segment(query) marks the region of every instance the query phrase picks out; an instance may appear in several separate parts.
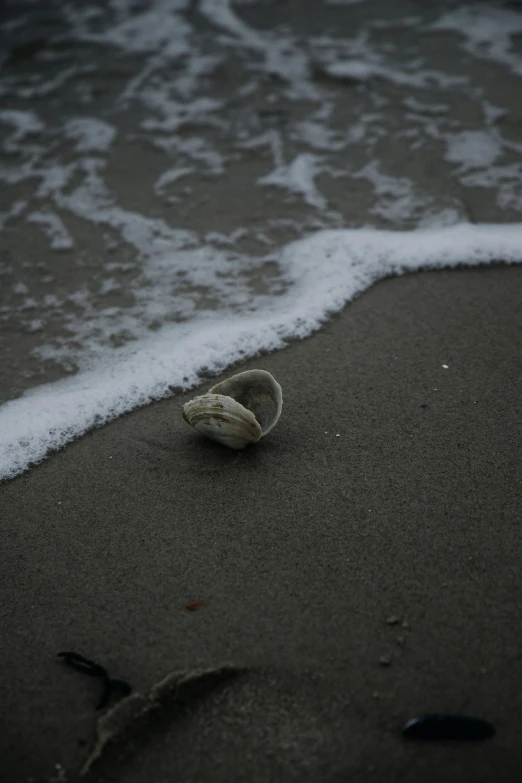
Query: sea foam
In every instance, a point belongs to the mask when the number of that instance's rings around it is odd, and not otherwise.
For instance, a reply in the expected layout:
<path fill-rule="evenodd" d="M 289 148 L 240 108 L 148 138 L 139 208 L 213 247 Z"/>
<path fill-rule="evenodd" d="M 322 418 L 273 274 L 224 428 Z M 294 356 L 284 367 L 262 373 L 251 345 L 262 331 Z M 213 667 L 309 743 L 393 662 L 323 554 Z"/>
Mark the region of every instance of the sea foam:
<path fill-rule="evenodd" d="M 365 229 L 320 231 L 285 247 L 278 259 L 289 286 L 283 295 L 264 298 L 262 307 L 248 314 L 196 319 L 187 324 L 170 324 L 120 350 L 107 351 L 95 367 L 68 379 L 36 388 L 0 407 L 0 479 L 11 478 L 87 431 L 137 407 L 169 395 L 172 387 L 189 388 L 199 383 L 199 372 L 216 373 L 233 363 L 264 351 L 282 348 L 290 338 L 302 338 L 312 333 L 332 314 L 379 279 L 424 269 L 436 269 L 461 265 L 473 266 L 502 260 L 507 263 L 522 262 L 522 224 L 478 225 L 463 224 L 440 229 L 400 232 Z"/>
<path fill-rule="evenodd" d="M 27 4 L 13 4 L 11 21 L 0 22 L 7 45 L 0 80 L 0 180 L 5 196 L 0 218 L 3 246 L 0 255 L 0 396 L 0 478 L 10 478 L 84 432 L 138 406 L 188 388 L 240 359 L 284 346 L 289 339 L 309 335 L 352 298 L 386 275 L 447 265 L 521 261 L 522 149 L 515 119 L 522 69 L 516 43 L 522 27 L 522 13 L 479 5 L 454 11 L 418 5 L 416 17 L 397 14 L 383 1 L 327 0 L 320 15 L 306 8 L 297 17 L 289 5 L 245 0 L 154 0 L 140 5 L 131 0 L 60 5 L 49 20 L 43 49 L 39 21 Z M 33 38 L 36 43 L 33 69 L 17 56 Z M 497 70 L 499 79 L 485 78 L 484 60 Z M 483 218 L 503 225 L 474 225 Z M 63 380 L 41 386 L 50 377 Z"/>

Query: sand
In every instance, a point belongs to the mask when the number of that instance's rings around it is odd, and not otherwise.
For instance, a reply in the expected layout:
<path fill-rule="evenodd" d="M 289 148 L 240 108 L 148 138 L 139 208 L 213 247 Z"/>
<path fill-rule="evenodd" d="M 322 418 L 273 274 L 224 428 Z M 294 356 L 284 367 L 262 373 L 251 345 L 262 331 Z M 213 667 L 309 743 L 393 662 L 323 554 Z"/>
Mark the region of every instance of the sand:
<path fill-rule="evenodd" d="M 0 623 L 0 780 L 4 783 L 268 783 L 419 783 L 511 783 L 519 780 L 522 758 L 521 555 L 521 267 L 500 266 L 417 274 L 378 283 L 310 338 L 236 367 L 269 369 L 284 388 L 283 416 L 265 440 L 238 453 L 198 437 L 181 418 L 181 407 L 196 391 L 151 405 L 92 432 L 13 481 L 0 485 L 2 537 Z M 414 154 L 410 136 L 389 135 L 404 122 L 404 92 L 392 80 L 381 85 L 384 135 L 375 148 L 387 174 L 414 181 L 435 211 L 463 209 L 470 222 L 520 221 L 515 199 L 500 205 L 496 188 L 461 184 L 436 133 Z M 192 230 L 229 232 L 266 214 L 302 218 L 306 204 L 257 188 L 245 198 L 251 180 L 239 165 L 213 181 L 200 177 L 192 197 L 179 205 L 181 225 Z M 520 80 L 497 62 L 472 58 L 456 47 L 457 33 L 450 33 L 447 45 L 425 53 L 453 73 L 471 75 L 469 95 L 455 94 L 447 107 L 449 129 L 484 130 L 481 96 L 513 110 L 498 118 L 504 138 L 519 144 Z M 24 221 L 10 222 L 4 236 L 7 263 L 47 264 L 76 291 L 86 274 L 72 262 L 83 252 L 94 280 L 104 269 L 106 254 L 91 226 L 70 225 L 77 249 L 60 257 Z M 364 179 L 356 186 L 332 176 L 319 185 L 347 226 L 414 227 L 419 222 L 416 210 L 394 219 L 395 191 L 376 208 L 377 190 Z M 31 351 L 40 338 L 12 323 L 3 326 L 0 400 L 68 373 L 35 359 Z M 478 744 L 423 744 L 403 739 L 400 729 L 408 719 L 425 712 L 465 713 L 489 719 L 498 730 L 494 739 Z M 148 210 L 158 152 L 119 139 L 114 151 L 116 196 L 138 213 Z M 67 668 L 56 656 L 63 650 L 77 650 L 133 685 L 134 694 L 109 713 L 96 710 L 102 683 Z M 250 24 L 262 28 L 290 21 L 297 38 L 317 32 L 316 3 L 245 4 L 241 12 Z M 329 6 L 327 24 L 355 36 L 359 18 L 420 14 L 419 3 Z M 101 111 L 133 59 L 104 62 L 92 112 Z M 349 128 L 363 111 L 347 94 L 337 105 L 339 128 Z M 220 94 L 235 93 L 235 63 L 216 76 Z M 55 68 L 31 62 L 31 47 L 21 46 L 13 68 Z M 357 145 L 338 153 L 353 172 L 363 165 Z M 436 88 L 423 92 L 428 120 L 442 100 Z M 61 18 L 43 13 L 37 48 Z M 79 108 L 64 86 L 60 111 L 67 117 Z M 400 28 L 381 32 L 410 47 L 412 33 Z M 259 100 L 259 129 L 270 129 L 266 104 Z M 252 159 L 253 172 L 269 173 L 271 161 Z M 280 119 L 299 116 L 299 106 L 283 104 Z M 516 145 L 500 162 L 519 165 Z M 45 94 L 37 111 L 58 111 Z M 426 16 L 455 6 L 441 1 Z M 190 11 L 204 33 L 209 24 Z M 364 94 L 360 106 L 376 110 Z M 295 237 L 282 231 L 281 244 Z M 212 187 L 213 199 L 199 198 Z"/>
<path fill-rule="evenodd" d="M 92 433 L 0 489 L 0 516 L 3 530 L 0 691 L 2 695 L 1 764 L 5 782 L 76 780 L 95 738 L 100 683 L 66 668 L 55 655 L 70 648 L 96 659 L 143 694 L 169 673 L 230 665 L 241 670 L 238 676 L 166 702 L 126 740 L 106 749 L 83 780 L 140 783 L 178 780 L 188 783 L 295 781 L 514 781 L 522 764 L 520 617 L 522 530 L 520 524 L 520 353 L 522 268 L 501 267 L 418 274 L 379 283 L 311 338 L 237 368 L 263 367 L 275 375 L 284 388 L 283 418 L 266 440 L 237 453 L 201 438 L 181 419 L 180 410 L 190 393 L 149 406 Z M 400 726 L 417 713 L 465 712 L 491 720 L 498 736 L 482 744 L 421 744 L 402 739 Z M 184 607 L 195 600 L 206 604 L 191 613 Z"/>

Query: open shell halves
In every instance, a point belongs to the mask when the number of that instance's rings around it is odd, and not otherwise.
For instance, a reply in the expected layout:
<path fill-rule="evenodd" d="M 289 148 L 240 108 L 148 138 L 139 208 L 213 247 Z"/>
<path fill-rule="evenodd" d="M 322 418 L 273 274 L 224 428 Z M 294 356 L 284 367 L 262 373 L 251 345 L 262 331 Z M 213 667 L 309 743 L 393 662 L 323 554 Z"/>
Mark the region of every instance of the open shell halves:
<path fill-rule="evenodd" d="M 198 396 L 184 405 L 182 413 L 185 420 L 198 431 L 208 437 L 234 449 L 241 449 L 252 442 L 256 442 L 273 428 L 280 417 L 282 406 L 282 389 L 269 372 L 262 370 L 252 370 L 237 374 L 214 386 L 206 394 Z"/>

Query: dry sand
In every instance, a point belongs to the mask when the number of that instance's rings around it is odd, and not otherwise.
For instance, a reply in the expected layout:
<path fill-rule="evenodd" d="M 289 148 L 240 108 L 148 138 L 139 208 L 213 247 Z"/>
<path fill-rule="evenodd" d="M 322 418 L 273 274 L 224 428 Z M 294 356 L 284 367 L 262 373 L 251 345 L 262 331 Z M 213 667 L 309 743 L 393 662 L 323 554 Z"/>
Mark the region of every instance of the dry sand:
<path fill-rule="evenodd" d="M 521 557 L 520 424 L 522 268 L 499 267 L 413 275 L 378 284 L 310 339 L 242 366 L 268 368 L 284 386 L 284 410 L 279 424 L 265 440 L 238 454 L 198 437 L 180 417 L 184 394 L 146 408 L 92 433 L 0 489 L 0 514 L 3 532 L 0 691 L 2 695 L 1 762 L 5 782 L 75 780 L 95 737 L 99 683 L 65 668 L 55 657 L 61 649 L 75 649 L 97 659 L 144 694 L 169 672 L 234 664 L 247 672 L 199 695 L 164 705 L 153 722 L 138 727 L 136 737 L 101 754 L 85 781 L 216 783 L 286 781 L 508 782 L 519 779 L 522 762 Z M 497 737 L 483 744 L 421 745 L 401 738 L 401 725 L 415 714 L 434 711 L 464 712 L 489 718 L 497 728 Z M 206 606 L 187 613 L 185 604 L 202 600 Z"/>

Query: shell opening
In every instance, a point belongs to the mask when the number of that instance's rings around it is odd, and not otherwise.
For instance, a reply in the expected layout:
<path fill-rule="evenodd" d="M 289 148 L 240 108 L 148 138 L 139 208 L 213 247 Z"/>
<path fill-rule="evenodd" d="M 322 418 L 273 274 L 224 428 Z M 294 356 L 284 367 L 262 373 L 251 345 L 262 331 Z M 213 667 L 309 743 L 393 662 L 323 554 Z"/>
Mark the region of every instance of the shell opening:
<path fill-rule="evenodd" d="M 237 374 L 214 386 L 210 389 L 210 393 L 222 394 L 230 397 L 252 412 L 261 427 L 262 435 L 266 435 L 276 424 L 281 414 L 282 408 L 282 390 L 280 385 L 267 370 L 251 370 Z"/>
<path fill-rule="evenodd" d="M 242 449 L 249 443 L 257 441 L 274 427 L 280 416 L 282 408 L 282 392 L 281 387 L 269 372 L 262 370 L 251 370 L 237 374 L 214 386 L 206 393 L 195 398 L 184 405 L 182 412 L 184 419 L 200 433 L 233 449 Z"/>

